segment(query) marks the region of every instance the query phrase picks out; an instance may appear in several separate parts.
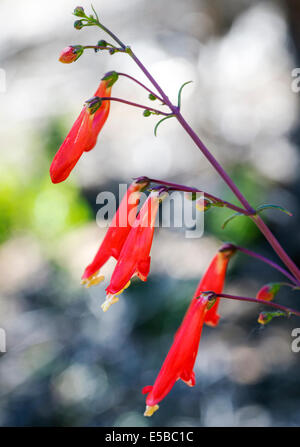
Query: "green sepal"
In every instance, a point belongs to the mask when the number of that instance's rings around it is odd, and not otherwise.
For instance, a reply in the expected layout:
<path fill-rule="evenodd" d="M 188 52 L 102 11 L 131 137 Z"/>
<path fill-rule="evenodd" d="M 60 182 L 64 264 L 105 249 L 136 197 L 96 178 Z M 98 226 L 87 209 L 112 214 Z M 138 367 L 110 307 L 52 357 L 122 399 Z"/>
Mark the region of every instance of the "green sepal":
<path fill-rule="evenodd" d="M 178 94 L 178 102 L 177 104 L 179 105 L 177 105 L 180 110 L 181 106 L 181 96 L 183 88 L 190 83 L 194 82 L 192 81 L 188 81 L 184 83 L 180 88 Z"/>
<path fill-rule="evenodd" d="M 245 214 L 239 212 L 235 213 L 227 218 L 222 225 L 222 229 L 224 229 L 228 223 L 237 217 L 241 216 L 245 216 L 243 215 Z"/>
<path fill-rule="evenodd" d="M 110 87 L 118 80 L 119 76 L 117 72 L 116 71 L 112 71 L 107 73 L 106 73 L 102 79 L 102 80 L 106 80 L 109 81 L 107 84 L 108 87 Z"/>
<path fill-rule="evenodd" d="M 164 121 L 175 116 L 176 115 L 173 114 L 169 115 L 160 120 L 156 125 L 154 129 L 154 135 L 157 136 L 157 129 L 160 124 Z"/>
<path fill-rule="evenodd" d="M 256 213 L 258 214 L 263 211 L 267 209 L 277 209 L 285 213 L 290 216 L 293 216 L 293 214 L 288 210 L 282 207 L 282 206 L 270 204 L 263 204 L 265 205 L 261 205 L 256 209 Z"/>
<path fill-rule="evenodd" d="M 102 101 L 100 97 L 96 96 L 95 96 L 86 101 L 85 102 L 87 109 L 90 115 L 91 115 L 95 114 L 102 104 Z"/>

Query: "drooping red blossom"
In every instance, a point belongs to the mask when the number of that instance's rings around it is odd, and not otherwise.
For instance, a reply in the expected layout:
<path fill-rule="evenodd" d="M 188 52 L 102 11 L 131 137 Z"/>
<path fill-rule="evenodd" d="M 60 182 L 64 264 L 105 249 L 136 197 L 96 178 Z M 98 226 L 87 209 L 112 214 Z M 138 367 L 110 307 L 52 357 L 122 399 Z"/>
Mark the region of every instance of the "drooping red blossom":
<path fill-rule="evenodd" d="M 98 274 L 101 268 L 111 256 L 118 260 L 122 248 L 135 220 L 140 197 L 142 190 L 149 184 L 146 182 L 139 183 L 133 182 L 129 187 L 126 194 L 123 198 L 117 211 L 95 256 L 91 264 L 87 266 L 82 276 L 82 283 L 89 287 L 97 284 L 103 280 L 104 276 Z"/>
<path fill-rule="evenodd" d="M 194 297 L 176 334 L 172 345 L 166 358 L 162 366 L 153 386 L 147 386 L 143 388 L 143 394 L 147 394 L 145 416 L 151 416 L 159 408 L 158 404 L 170 391 L 177 380 L 181 379 L 189 386 L 195 386 L 195 375 L 193 370 L 198 350 L 204 320 L 207 310 L 208 298 L 201 295 L 198 299 Z"/>
<path fill-rule="evenodd" d="M 195 386 L 195 375 L 193 370 L 199 346 L 202 329 L 204 322 L 209 325 L 216 325 L 219 319 L 217 314 L 218 298 L 211 308 L 208 302 L 208 298 L 200 294 L 210 291 L 217 294 L 222 292 L 224 284 L 226 271 L 229 259 L 235 251 L 235 248 L 229 244 L 225 244 L 213 258 L 207 270 L 199 283 L 182 323 L 174 337 L 174 341 L 165 360 L 153 386 L 144 387 L 143 392 L 145 394 L 149 393 L 146 399 L 146 407 L 145 416 L 151 416 L 158 408 L 158 404 L 170 391 L 177 380 L 181 379 L 190 386 Z"/>
<path fill-rule="evenodd" d="M 213 259 L 208 269 L 200 282 L 197 290 L 198 294 L 205 291 L 212 291 L 217 294 L 222 293 L 225 281 L 225 279 L 228 263 L 233 254 L 237 251 L 231 244 L 227 244 L 222 248 L 220 249 Z M 220 317 L 218 310 L 220 298 L 216 298 L 215 304 L 208 310 L 205 316 L 205 323 L 210 326 L 215 326 L 218 324 Z"/>
<path fill-rule="evenodd" d="M 60 55 L 59 60 L 60 62 L 68 64 L 76 61 L 82 54 L 84 50 L 84 49 L 81 45 L 78 45 L 74 46 L 69 46 L 63 49 Z"/>
<path fill-rule="evenodd" d="M 87 101 L 79 116 L 73 125 L 69 133 L 56 154 L 50 167 L 50 175 L 53 183 L 59 183 L 63 181 L 67 178 L 79 159 L 83 153 L 91 150 L 96 144 L 98 135 L 106 121 L 109 114 L 110 106 L 110 100 L 101 101 L 100 97 L 110 97 L 112 85 L 118 79 L 113 75 L 106 75 L 102 80 L 94 96 L 91 100 Z"/>
<path fill-rule="evenodd" d="M 105 311 L 109 309 L 110 305 L 118 301 L 118 296 L 128 287 L 133 276 L 138 276 L 142 281 L 146 281 L 150 270 L 150 254 L 153 238 L 155 221 L 160 201 L 164 198 L 159 192 L 152 192 L 142 207 L 133 226 L 130 231 L 119 256 L 118 261 L 112 275 L 109 285 L 106 290 L 107 294 L 106 299 L 101 308 Z"/>

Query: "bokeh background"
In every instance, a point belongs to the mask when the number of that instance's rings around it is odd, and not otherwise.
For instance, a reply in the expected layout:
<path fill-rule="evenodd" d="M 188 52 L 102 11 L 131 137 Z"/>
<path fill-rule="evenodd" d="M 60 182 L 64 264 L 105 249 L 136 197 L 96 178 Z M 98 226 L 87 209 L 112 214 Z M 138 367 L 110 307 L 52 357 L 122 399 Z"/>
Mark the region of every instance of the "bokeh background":
<path fill-rule="evenodd" d="M 0 171 L 0 326 L 7 332 L 7 352 L 0 356 L 0 425 L 5 426 L 292 426 L 300 424 L 300 354 L 291 351 L 291 330 L 300 325 L 297 318 L 277 319 L 265 328 L 258 327 L 257 318 L 260 309 L 257 305 L 226 301 L 221 304 L 222 321 L 217 329 L 204 328 L 195 369 L 197 384 L 193 390 L 178 382 L 152 419 L 143 417 L 144 398 L 141 394 L 142 387 L 153 383 L 199 280 L 222 241 L 238 242 L 276 260 L 275 256 L 252 223 L 241 217 L 222 230 L 220 225 L 231 212 L 215 208 L 205 213 L 205 233 L 201 239 L 187 239 L 181 230 L 163 228 L 156 231 L 153 248 L 151 274 L 147 283 L 135 282 L 105 315 L 100 308 L 107 283 L 88 290 L 79 285 L 81 274 L 94 255 L 105 233 L 96 223 L 96 195 L 102 191 L 118 192 L 118 183 L 130 183 L 132 177 L 144 175 L 196 186 L 229 200 L 235 200 L 214 171 L 181 128 L 170 119 L 160 127 L 158 138 L 152 136 L 156 117 L 143 118 L 141 111 L 115 103 L 95 149 L 81 159 L 68 180 L 58 185 L 51 185 L 48 172 L 51 160 L 81 109 L 84 100 L 92 96 L 103 74 L 112 69 L 132 74 L 147 83 L 128 56 L 87 53 L 74 64 L 64 65 L 57 62 L 59 51 L 68 44 L 94 44 L 105 36 L 97 29 L 73 30 L 74 1 L 1 0 L 0 5 L 0 68 L 6 72 L 6 92 L 0 93 L 1 166 Z M 265 212 L 265 219 L 293 258 L 299 263 L 299 148 L 300 142 L 299 95 L 291 90 L 291 71 L 300 65 L 300 6 L 297 0 L 268 1 L 258 0 L 152 0 L 94 0 L 94 5 L 104 23 L 133 48 L 175 102 L 182 82 L 193 80 L 183 91 L 183 113 L 241 188 L 252 204 L 273 203 L 285 206 L 293 212 L 293 218 L 275 211 Z M 284 279 L 267 266 L 239 254 L 231 263 L 225 289 L 228 293 L 254 296 L 263 283 Z M 114 86 L 113 95 L 147 104 L 147 94 L 128 80 L 122 79 Z M 277 301 L 298 307 L 298 294 L 284 288 Z M 108 279 L 114 265 L 113 261 L 105 268 Z M 80 4 L 89 10 L 89 1 Z"/>

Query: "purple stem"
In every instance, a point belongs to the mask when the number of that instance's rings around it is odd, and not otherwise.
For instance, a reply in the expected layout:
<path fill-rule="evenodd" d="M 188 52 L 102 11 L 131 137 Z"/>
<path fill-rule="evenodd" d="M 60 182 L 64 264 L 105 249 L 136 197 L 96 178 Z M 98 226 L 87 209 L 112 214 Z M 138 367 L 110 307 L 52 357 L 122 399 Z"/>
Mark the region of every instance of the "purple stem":
<path fill-rule="evenodd" d="M 146 86 L 135 78 L 125 73 L 122 73 L 118 72 L 117 74 L 120 76 L 126 77 L 132 80 L 136 83 L 142 87 L 157 98 L 159 100 L 163 103 L 164 102 L 162 98 L 159 97 L 159 96 Z"/>
<path fill-rule="evenodd" d="M 147 176 L 148 181 L 150 182 L 159 184 L 164 185 L 168 187 L 168 189 L 176 190 L 185 192 L 189 192 L 202 193 L 208 198 L 212 199 L 212 201 L 218 202 L 224 204 L 224 206 L 233 210 L 241 213 L 245 215 L 249 215 L 249 213 L 245 210 L 237 206 L 215 196 L 202 190 L 199 190 L 193 187 L 187 187 L 187 186 L 161 180 L 149 178 Z"/>
<path fill-rule="evenodd" d="M 249 256 L 256 258 L 269 265 L 280 272 L 285 276 L 291 280 L 294 284 L 299 285 L 300 283 L 300 282 L 295 279 L 288 271 L 281 267 L 279 265 L 265 257 L 259 254 L 240 246 L 235 246 L 237 245 L 233 244 L 234 247 L 241 252 L 242 252 Z"/>
<path fill-rule="evenodd" d="M 297 316 L 300 316 L 300 312 L 285 306 L 275 303 L 254 298 L 248 297 L 244 297 L 226 294 L 215 294 L 211 293 L 217 297 L 221 298 L 225 298 L 235 300 L 252 302 L 254 303 L 266 305 L 283 311 L 289 313 L 291 313 Z"/>
<path fill-rule="evenodd" d="M 300 272 L 298 268 L 285 251 L 282 247 L 279 242 L 262 219 L 259 215 L 250 217 L 260 230 L 265 237 L 286 266 L 288 267 L 298 281 L 300 283 Z"/>
<path fill-rule="evenodd" d="M 171 115 L 169 114 L 171 113 L 166 113 L 156 109 L 143 105 L 139 104 L 129 101 L 120 98 L 110 97 L 101 97 L 101 100 L 105 101 L 106 100 L 111 101 L 115 101 L 119 102 L 136 107 L 155 112 L 155 114 L 167 116 Z"/>

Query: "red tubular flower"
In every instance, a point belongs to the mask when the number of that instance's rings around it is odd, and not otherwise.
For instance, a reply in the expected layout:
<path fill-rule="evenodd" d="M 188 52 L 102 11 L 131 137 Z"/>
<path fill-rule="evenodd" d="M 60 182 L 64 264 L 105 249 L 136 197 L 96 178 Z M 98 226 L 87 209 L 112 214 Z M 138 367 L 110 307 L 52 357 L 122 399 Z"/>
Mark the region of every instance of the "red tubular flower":
<path fill-rule="evenodd" d="M 158 404 L 170 391 L 177 380 L 181 379 L 190 386 L 195 386 L 195 375 L 193 370 L 199 346 L 202 329 L 207 308 L 208 298 L 203 296 L 196 298 L 196 293 L 187 311 L 183 321 L 174 338 L 174 341 L 164 362 L 153 386 L 147 386 L 143 388 L 143 394 L 149 393 L 146 399 L 146 405 L 145 416 L 151 416 L 159 408 Z"/>
<path fill-rule="evenodd" d="M 123 246 L 116 266 L 112 275 L 110 283 L 106 290 L 107 294 L 106 300 L 102 306 L 103 311 L 107 311 L 110 305 L 118 301 L 118 296 L 130 285 L 130 281 L 133 276 L 138 276 L 142 281 L 146 281 L 150 270 L 150 253 L 153 239 L 155 219 L 158 210 L 159 204 L 163 197 L 157 192 L 152 192 L 142 207 L 132 228 Z"/>
<path fill-rule="evenodd" d="M 182 380 L 190 386 L 195 386 L 195 375 L 193 370 L 200 341 L 200 338 L 204 322 L 209 325 L 216 325 L 219 319 L 217 314 L 218 298 L 211 308 L 208 305 L 208 296 L 201 295 L 201 293 L 210 291 L 216 293 L 221 293 L 223 288 L 228 261 L 235 251 L 235 248 L 229 244 L 225 244 L 216 254 L 200 282 L 196 290 L 183 321 L 176 334 L 172 345 L 153 386 L 144 387 L 143 394 L 149 393 L 146 399 L 146 407 L 145 416 L 150 416 L 159 408 L 157 404 L 168 394 L 178 379 Z"/>
<path fill-rule="evenodd" d="M 91 100 L 87 101 L 79 116 L 55 156 L 50 167 L 50 175 L 53 183 L 59 183 L 63 181 L 67 178 L 79 159 L 83 153 L 91 150 L 96 144 L 98 135 L 104 124 L 109 114 L 110 104 L 109 100 L 101 102 L 101 97 L 111 97 L 111 89 L 118 76 L 114 71 L 106 75 L 102 80 L 94 96 Z"/>
<path fill-rule="evenodd" d="M 82 276 L 82 283 L 89 287 L 97 284 L 103 280 L 104 276 L 99 275 L 99 270 L 107 261 L 111 256 L 118 260 L 121 250 L 130 231 L 133 223 L 136 217 L 141 192 L 148 184 L 147 182 L 139 183 L 133 182 L 129 187 L 126 194 L 123 198 L 119 207 L 108 229 L 103 241 L 91 264 L 87 266 Z"/>
<path fill-rule="evenodd" d="M 208 291 L 212 291 L 217 294 L 222 293 L 224 285 L 227 268 L 229 260 L 235 252 L 236 250 L 233 245 L 227 244 L 218 251 L 218 252 L 213 259 L 208 269 L 199 284 L 196 293 L 200 294 L 201 292 Z M 217 298 L 215 303 L 207 312 L 204 320 L 206 324 L 213 327 L 217 325 L 221 316 L 217 313 L 220 300 L 220 298 Z"/>

